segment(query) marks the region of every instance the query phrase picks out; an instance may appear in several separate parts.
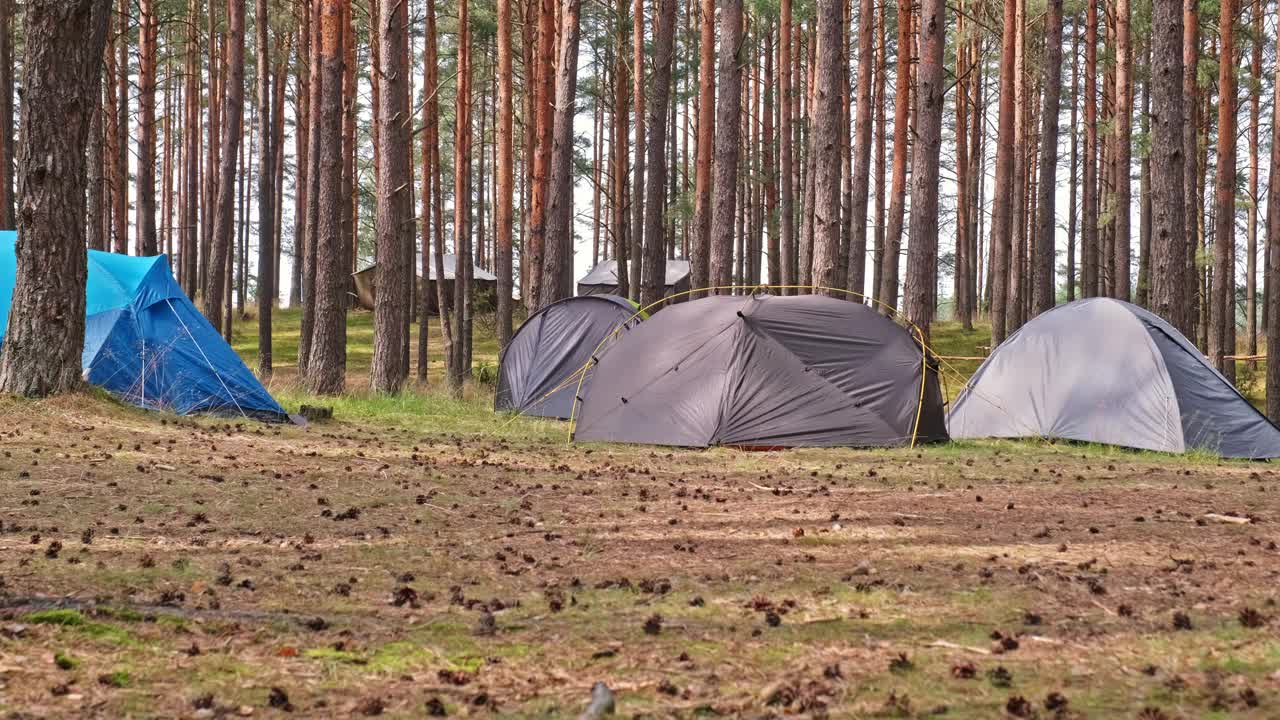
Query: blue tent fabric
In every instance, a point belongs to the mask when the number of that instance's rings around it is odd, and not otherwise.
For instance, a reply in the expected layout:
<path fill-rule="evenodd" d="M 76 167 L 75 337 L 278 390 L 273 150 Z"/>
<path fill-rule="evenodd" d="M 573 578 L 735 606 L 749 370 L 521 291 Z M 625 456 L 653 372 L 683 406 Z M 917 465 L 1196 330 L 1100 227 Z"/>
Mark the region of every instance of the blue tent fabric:
<path fill-rule="evenodd" d="M 170 411 L 180 415 L 206 413 L 282 421 L 289 417 L 237 355 L 194 306 L 171 275 L 166 256 L 134 257 L 90 250 L 88 254 L 88 274 L 86 286 L 86 331 L 82 362 L 85 380 L 110 392 L 122 400 L 144 408 Z M 0 331 L 2 343 L 16 275 L 15 232 L 0 232 Z"/>

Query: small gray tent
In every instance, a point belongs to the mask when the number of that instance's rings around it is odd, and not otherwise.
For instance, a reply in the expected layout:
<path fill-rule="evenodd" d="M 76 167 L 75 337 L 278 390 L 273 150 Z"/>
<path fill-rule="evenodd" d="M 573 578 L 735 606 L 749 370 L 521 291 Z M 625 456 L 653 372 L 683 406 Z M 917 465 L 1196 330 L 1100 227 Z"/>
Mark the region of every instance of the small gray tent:
<path fill-rule="evenodd" d="M 814 295 L 790 296 L 713 296 L 673 306 L 621 334 L 599 355 L 590 386 L 584 392 L 574 438 L 584 441 L 607 441 L 694 447 L 721 445 L 760 448 L 808 446 L 895 446 L 946 439 L 943 405 L 935 365 L 908 331 L 864 304 Z"/>
<path fill-rule="evenodd" d="M 590 379 L 589 360 L 609 335 L 640 319 L 636 306 L 624 298 L 612 294 L 569 298 L 553 303 L 528 318 L 514 334 L 501 356 L 494 409 L 516 411 L 528 415 L 568 419 L 571 415 L 575 396 L 579 391 L 579 371 L 586 367 L 588 372 L 581 385 L 585 389 Z"/>
<path fill-rule="evenodd" d="M 1031 320 L 1001 344 L 981 366 L 957 400 L 949 416 L 949 430 L 954 438 L 1032 437 L 1091 442 L 1173 453 L 1202 448 L 1229 458 L 1280 458 L 1280 430 L 1255 409 L 1180 332 L 1158 317 L 1135 305 L 1108 298 L 1091 298 L 1062 305 Z"/>
<path fill-rule="evenodd" d="M 585 276 L 578 281 L 576 293 L 580 296 L 618 294 L 617 260 L 607 260 L 597 265 Z M 690 266 L 687 260 L 666 259 L 665 264 L 665 282 L 664 297 L 670 297 L 679 293 L 684 293 L 690 290 Z M 673 302 L 682 302 L 687 299 L 687 294 L 674 299 Z M 633 263 L 628 266 L 634 270 L 637 264 Z M 631 282 L 635 283 L 635 278 L 631 277 Z"/>

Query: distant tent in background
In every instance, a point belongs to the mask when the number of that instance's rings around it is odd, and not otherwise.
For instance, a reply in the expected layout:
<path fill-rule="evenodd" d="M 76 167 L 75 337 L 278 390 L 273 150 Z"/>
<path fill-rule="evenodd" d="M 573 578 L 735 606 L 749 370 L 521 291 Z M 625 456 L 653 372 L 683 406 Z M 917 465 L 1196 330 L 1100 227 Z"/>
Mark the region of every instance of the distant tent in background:
<path fill-rule="evenodd" d="M 236 353 L 193 305 L 170 274 L 166 256 L 136 257 L 89 250 L 86 290 L 86 334 L 82 360 L 85 380 L 112 393 L 123 401 L 148 409 L 171 411 L 180 415 L 207 413 L 283 422 L 289 418 Z M 0 340 L 6 330 L 16 275 L 15 232 L 0 232 Z"/>
<path fill-rule="evenodd" d="M 601 353 L 577 411 L 576 440 L 698 447 L 721 445 L 760 448 L 819 446 L 884 447 L 947 440 L 944 412 L 935 363 L 909 331 L 866 305 L 822 296 L 721 296 L 675 305 L 622 333 Z"/>
<path fill-rule="evenodd" d="M 496 307 L 496 298 L 497 276 L 473 264 L 472 284 L 474 295 L 474 301 L 481 308 Z M 376 285 L 377 265 L 373 264 L 353 275 L 355 298 L 356 305 L 367 310 L 373 310 L 376 296 Z M 428 311 L 432 314 L 438 314 L 438 296 L 435 283 L 435 268 L 433 258 L 430 262 L 430 278 L 425 284 L 421 275 L 417 275 L 417 292 L 428 292 Z M 445 291 L 452 297 L 456 263 L 456 256 L 452 254 L 444 254 L 443 261 Z"/>
<path fill-rule="evenodd" d="M 585 276 L 577 282 L 577 296 L 602 295 L 618 295 L 617 260 L 607 260 L 597 265 Z M 666 269 L 664 297 L 668 297 L 691 290 L 690 281 L 690 266 L 689 261 L 666 259 Z M 686 294 L 672 300 L 676 303 L 683 302 L 689 298 Z M 638 280 L 629 274 L 630 282 L 634 285 Z M 634 268 L 638 264 L 632 263 L 628 268 Z"/>
<path fill-rule="evenodd" d="M 1228 458 L 1262 459 L 1280 457 L 1280 431 L 1233 387 L 1181 333 L 1157 316 L 1137 306 L 1110 298 L 1091 298 L 1065 304 L 1036 317 L 1003 342 L 980 367 L 956 401 L 949 417 L 949 429 L 954 438 L 1045 438 L 1091 442 L 1172 453 L 1201 448 Z"/>
<path fill-rule="evenodd" d="M 573 409 L 575 394 L 580 392 L 578 372 L 586 366 L 587 376 L 580 382 L 583 390 L 590 381 L 589 360 L 608 336 L 632 320 L 639 321 L 637 306 L 624 298 L 612 294 L 569 298 L 551 304 L 529 317 L 516 332 L 501 357 L 495 409 L 517 411 L 526 415 L 568 419 Z"/>

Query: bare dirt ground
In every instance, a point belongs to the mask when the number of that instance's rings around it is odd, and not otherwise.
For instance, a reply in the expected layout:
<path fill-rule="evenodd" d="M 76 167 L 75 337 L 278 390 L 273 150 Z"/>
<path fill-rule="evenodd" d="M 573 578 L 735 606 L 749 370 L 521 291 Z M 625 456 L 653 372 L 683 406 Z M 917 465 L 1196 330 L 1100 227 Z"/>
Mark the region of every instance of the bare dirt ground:
<path fill-rule="evenodd" d="M 1280 718 L 1280 476 L 1270 465 L 1178 458 L 1072 445 L 997 443 L 887 451 L 822 450 L 761 453 L 566 445 L 562 425 L 490 419 L 491 430 L 452 435 L 389 423 L 339 421 L 305 428 L 167 419 L 84 397 L 37 403 L 0 400 L 0 714 L 11 718 L 146 717 L 577 716 L 598 679 L 610 684 L 623 717 Z"/>

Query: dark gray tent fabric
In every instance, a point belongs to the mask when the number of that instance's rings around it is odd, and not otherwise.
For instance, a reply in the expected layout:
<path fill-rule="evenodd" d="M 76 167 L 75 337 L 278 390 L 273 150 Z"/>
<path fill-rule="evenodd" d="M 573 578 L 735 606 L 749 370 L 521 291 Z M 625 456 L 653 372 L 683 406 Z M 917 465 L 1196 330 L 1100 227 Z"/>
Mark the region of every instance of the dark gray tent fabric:
<path fill-rule="evenodd" d="M 637 308 L 626 299 L 609 294 L 565 299 L 547 306 L 527 319 L 516 332 L 501 357 L 495 409 L 517 411 L 529 415 L 566 419 L 570 417 L 579 383 L 576 374 L 588 361 L 606 337 L 636 318 Z M 584 388 L 590 381 L 590 367 L 582 381 Z"/>
<path fill-rule="evenodd" d="M 586 275 L 577 282 L 577 296 L 618 294 L 617 260 L 607 260 L 598 264 Z M 665 261 L 664 298 L 691 290 L 689 261 L 668 259 Z M 686 298 L 682 296 L 672 302 L 683 302 Z M 628 267 L 635 268 L 634 263 Z M 634 274 L 631 281 L 635 282 Z"/>
<path fill-rule="evenodd" d="M 757 447 L 835 446 L 894 446 L 947 439 L 936 370 L 908 331 L 863 304 L 814 295 L 783 297 L 714 296 L 672 307 L 620 335 L 600 356 L 589 388 L 584 392 L 574 438 L 583 441 L 608 441 L 694 447 L 721 445 Z"/>
<path fill-rule="evenodd" d="M 1186 338 L 1158 317 L 1132 304 L 1106 298 L 1092 298 L 1063 305 L 1033 319 L 1001 344 L 981 366 L 954 405 L 948 419 L 952 438 L 1037 437 L 1100 443 L 1179 454 L 1195 447 L 1233 458 L 1280 458 L 1280 432 L 1221 376 Z"/>

